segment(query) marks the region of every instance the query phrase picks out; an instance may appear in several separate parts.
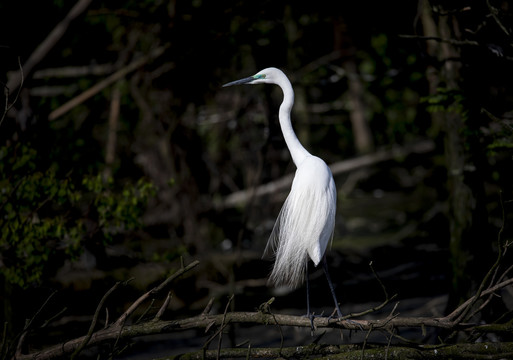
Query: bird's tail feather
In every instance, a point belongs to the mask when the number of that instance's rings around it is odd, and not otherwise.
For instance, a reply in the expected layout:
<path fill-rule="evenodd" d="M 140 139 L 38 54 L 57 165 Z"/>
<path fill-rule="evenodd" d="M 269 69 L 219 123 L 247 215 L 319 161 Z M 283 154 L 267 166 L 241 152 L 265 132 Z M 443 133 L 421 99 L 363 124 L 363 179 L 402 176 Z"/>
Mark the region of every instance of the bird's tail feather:
<path fill-rule="evenodd" d="M 291 241 L 295 237 L 299 235 L 290 230 L 297 228 L 286 223 L 291 220 L 290 211 L 294 208 L 290 206 L 290 196 L 285 202 L 279 214 L 271 234 L 264 252 L 264 257 L 271 257 L 275 259 L 275 263 L 269 278 L 268 283 L 276 286 L 287 286 L 293 288 L 297 288 L 304 282 L 305 276 L 306 266 L 308 259 L 308 252 L 306 247 L 298 246 Z"/>

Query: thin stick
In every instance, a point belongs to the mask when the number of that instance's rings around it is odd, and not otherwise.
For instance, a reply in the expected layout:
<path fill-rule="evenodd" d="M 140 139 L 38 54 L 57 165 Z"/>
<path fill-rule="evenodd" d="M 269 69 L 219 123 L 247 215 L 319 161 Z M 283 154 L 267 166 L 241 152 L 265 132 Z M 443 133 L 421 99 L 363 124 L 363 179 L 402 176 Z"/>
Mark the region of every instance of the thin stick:
<path fill-rule="evenodd" d="M 208 315 L 212 308 L 215 298 L 212 297 L 209 301 L 204 309 L 201 314 L 204 315 Z"/>
<path fill-rule="evenodd" d="M 471 301 L 467 303 L 466 307 L 462 308 L 460 305 L 459 310 L 461 307 L 461 312 L 459 316 L 454 320 L 456 324 L 470 318 L 470 316 L 466 316 L 480 297 L 490 277 L 494 278 L 496 273 L 498 270 L 502 260 L 504 251 L 501 243 L 502 233 L 504 227 L 505 217 L 504 208 L 502 205 L 502 210 L 503 222 L 498 234 L 497 242 L 498 248 L 498 253 L 497 258 L 495 262 L 489 270 L 481 282 L 475 295 L 471 299 Z M 503 205 L 502 197 L 502 193 L 500 191 L 500 204 Z M 493 285 L 493 280 L 492 280 L 488 289 Z"/>
<path fill-rule="evenodd" d="M 199 264 L 198 259 L 187 266 L 180 269 L 174 273 L 158 286 L 147 292 L 138 298 L 118 319 L 114 324 L 114 326 L 122 326 L 128 317 L 145 301 L 150 297 L 156 295 L 168 286 L 172 281 L 186 272 L 190 270 Z"/>
<path fill-rule="evenodd" d="M 388 292 L 387 292 L 386 288 L 382 282 L 381 279 L 375 270 L 373 266 L 373 262 L 372 261 L 369 263 L 369 267 L 370 267 L 373 274 L 377 280 L 383 291 L 385 296 L 385 300 L 388 300 L 389 298 Z"/>
<path fill-rule="evenodd" d="M 150 303 L 143 312 L 138 318 L 135 322 L 135 324 L 138 324 L 142 322 L 142 321 L 151 309 L 152 309 L 155 302 L 155 299 L 152 299 Z"/>
<path fill-rule="evenodd" d="M 9 103 L 9 96 L 10 90 L 8 86 L 9 85 L 4 85 L 5 101 L 5 106 L 4 111 L 1 118 L 0 119 L 0 128 L 7 114 L 17 101 L 21 92 L 22 87 L 24 82 L 24 77 L 23 68 L 21 64 L 21 60 L 19 56 L 18 57 L 18 62 L 20 73 L 20 83 L 15 98 L 11 104 L 10 106 Z"/>
<path fill-rule="evenodd" d="M 93 86 L 53 111 L 49 114 L 48 118 L 51 122 L 56 119 L 101 91 L 116 81 L 121 79 L 131 72 L 163 54 L 166 47 L 160 47 L 155 49 L 147 55 L 135 60 L 131 63 Z"/>
<path fill-rule="evenodd" d="M 103 297 L 98 305 L 92 320 L 90 327 L 86 336 L 82 342 L 73 353 L 70 358 L 73 359 L 83 350 L 90 340 L 93 334 L 101 309 L 105 303 L 107 299 L 119 286 L 122 282 L 117 282 Z"/>
<path fill-rule="evenodd" d="M 172 297 L 171 294 L 171 292 L 169 292 L 164 302 L 155 316 L 153 320 L 153 321 L 157 321 L 161 318 L 168 306 Z"/>
<path fill-rule="evenodd" d="M 469 306 L 469 304 L 473 303 L 478 299 L 477 294 L 468 299 L 450 314 L 443 318 L 445 320 L 449 320 L 453 319 L 465 309 Z M 504 281 L 495 285 L 495 286 L 489 288 L 483 291 L 482 292 L 479 297 L 485 296 L 490 294 L 509 285 L 513 284 L 513 278 Z M 452 322 L 457 323 L 456 321 L 452 320 Z"/>
<path fill-rule="evenodd" d="M 226 315 L 228 311 L 228 309 L 234 297 L 234 295 L 232 294 L 228 301 L 228 302 L 226 305 L 221 325 L 221 329 L 223 329 L 225 327 Z M 218 347 L 218 353 L 217 360 L 219 360 L 221 347 L 222 345 L 222 337 L 223 331 L 221 330 L 219 334 Z"/>
<path fill-rule="evenodd" d="M 35 314 L 31 319 L 27 321 L 18 341 L 16 353 L 16 357 L 17 356 L 21 355 L 21 349 L 23 341 L 30 328 L 34 322 L 37 317 L 42 311 L 46 306 L 50 300 L 56 293 L 56 291 L 53 291 L 47 298 Z"/>

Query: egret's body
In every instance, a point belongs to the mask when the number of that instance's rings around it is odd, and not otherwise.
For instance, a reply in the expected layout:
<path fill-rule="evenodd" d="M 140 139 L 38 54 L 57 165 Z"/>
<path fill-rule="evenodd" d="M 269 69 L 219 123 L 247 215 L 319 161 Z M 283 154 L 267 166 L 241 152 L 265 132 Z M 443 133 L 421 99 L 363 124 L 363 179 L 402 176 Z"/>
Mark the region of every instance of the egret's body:
<path fill-rule="evenodd" d="M 308 296 L 308 260 L 311 259 L 316 266 L 322 261 L 339 316 L 341 315 L 337 300 L 328 273 L 324 255 L 328 244 L 332 240 L 335 223 L 336 201 L 336 188 L 332 174 L 326 163 L 321 159 L 310 154 L 299 141 L 293 130 L 290 117 L 291 110 L 294 102 L 294 93 L 290 82 L 286 76 L 281 70 L 274 68 L 267 68 L 250 77 L 229 83 L 223 86 L 266 83 L 275 84 L 282 89 L 284 97 L 279 110 L 279 117 L 280 125 L 285 141 L 297 168 L 290 192 L 279 214 L 264 253 L 274 255 L 275 262 L 269 281 L 278 286 L 285 285 L 295 288 L 302 284 L 306 276 Z M 309 301 L 307 296 L 307 310 L 310 317 Z"/>
<path fill-rule="evenodd" d="M 336 190 L 333 178 L 330 170 L 323 160 L 314 156 L 307 156 L 297 167 L 291 190 L 281 210 L 270 237 L 265 253 L 268 254 L 275 253 L 275 264 L 269 280 L 276 285 L 285 285 L 296 287 L 302 284 L 306 275 L 305 268 L 309 257 L 317 267 L 323 257 L 326 249 L 332 237 L 335 223 L 336 199 Z"/>

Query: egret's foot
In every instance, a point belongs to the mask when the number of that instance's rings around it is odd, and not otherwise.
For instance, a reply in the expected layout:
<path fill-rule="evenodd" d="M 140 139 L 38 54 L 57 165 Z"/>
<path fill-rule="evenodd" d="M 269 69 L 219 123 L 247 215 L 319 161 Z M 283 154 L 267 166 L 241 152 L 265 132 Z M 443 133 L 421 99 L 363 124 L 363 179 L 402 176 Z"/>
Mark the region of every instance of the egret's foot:
<path fill-rule="evenodd" d="M 315 330 L 314 321 L 315 318 L 319 317 L 323 317 L 323 313 L 322 313 L 319 315 L 315 315 L 315 313 L 310 313 L 312 314 L 307 314 L 303 316 L 309 318 L 311 325 L 311 331 L 312 337 Z"/>
<path fill-rule="evenodd" d="M 331 314 L 328 318 L 328 320 L 335 319 L 341 319 L 343 316 L 339 308 L 337 307 Z M 336 313 L 336 317 L 335 315 Z"/>

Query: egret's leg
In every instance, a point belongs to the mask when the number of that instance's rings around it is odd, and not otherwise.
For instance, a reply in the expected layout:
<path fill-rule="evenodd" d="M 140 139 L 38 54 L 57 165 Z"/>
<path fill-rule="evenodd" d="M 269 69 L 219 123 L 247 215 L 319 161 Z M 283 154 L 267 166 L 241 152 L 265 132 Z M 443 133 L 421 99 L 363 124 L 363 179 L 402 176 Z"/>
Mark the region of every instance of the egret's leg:
<path fill-rule="evenodd" d="M 308 262 L 307 260 L 305 269 L 306 273 L 306 294 L 307 312 L 306 316 L 310 319 L 311 324 L 311 328 L 312 334 L 315 329 L 314 326 L 314 316 L 311 312 L 310 307 L 310 300 L 309 295 L 310 291 L 309 284 L 309 275 L 308 266 Z"/>
<path fill-rule="evenodd" d="M 340 310 L 338 302 L 333 285 L 331 281 L 331 279 L 329 275 L 327 263 L 326 256 L 323 256 L 322 263 L 323 269 L 325 273 L 328 282 L 332 295 L 336 308 L 338 317 L 341 318 L 342 316 L 341 310 Z"/>
<path fill-rule="evenodd" d="M 307 260 L 305 269 L 306 273 L 305 275 L 306 277 L 306 298 L 307 312 L 307 316 L 310 317 L 310 310 L 309 287 L 309 275 L 308 266 L 308 262 Z"/>

